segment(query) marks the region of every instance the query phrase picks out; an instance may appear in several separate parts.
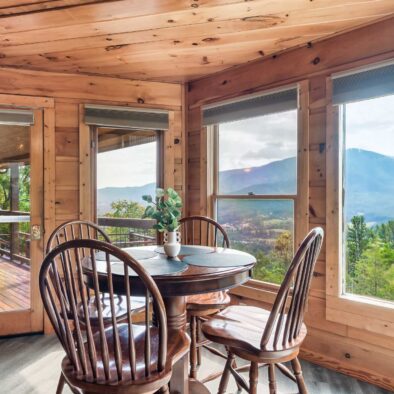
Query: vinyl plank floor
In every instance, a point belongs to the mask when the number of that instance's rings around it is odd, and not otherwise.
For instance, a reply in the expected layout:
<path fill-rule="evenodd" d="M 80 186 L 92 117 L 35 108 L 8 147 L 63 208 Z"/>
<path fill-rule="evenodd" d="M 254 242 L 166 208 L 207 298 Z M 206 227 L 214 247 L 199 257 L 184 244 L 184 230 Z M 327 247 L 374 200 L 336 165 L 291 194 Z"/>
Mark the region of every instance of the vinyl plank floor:
<path fill-rule="evenodd" d="M 55 393 L 60 371 L 60 365 L 64 352 L 55 336 L 31 335 L 12 338 L 0 339 L 0 394 L 50 394 Z M 307 362 L 302 362 L 303 371 L 310 394 L 389 394 L 390 392 L 371 385 Z M 203 365 L 198 372 L 201 379 L 214 371 L 223 369 L 223 360 L 206 352 L 203 355 Z M 297 393 L 297 388 L 294 383 L 285 378 L 278 372 L 278 392 L 282 394 L 292 394 Z M 268 384 L 267 369 L 262 369 L 259 375 L 258 393 L 268 393 Z M 207 384 L 211 393 L 216 393 L 219 383 L 218 379 Z M 227 394 L 233 394 L 237 392 L 235 383 L 231 378 Z M 66 386 L 62 394 L 71 394 L 70 389 Z"/>

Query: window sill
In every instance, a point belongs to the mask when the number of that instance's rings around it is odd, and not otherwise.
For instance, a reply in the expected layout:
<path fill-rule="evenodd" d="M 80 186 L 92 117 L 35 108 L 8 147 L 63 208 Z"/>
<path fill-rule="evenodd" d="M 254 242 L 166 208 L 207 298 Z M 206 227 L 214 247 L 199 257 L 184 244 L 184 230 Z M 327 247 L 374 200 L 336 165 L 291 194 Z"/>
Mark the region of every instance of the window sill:
<path fill-rule="evenodd" d="M 276 297 L 279 285 L 274 284 L 251 279 L 246 283 L 238 287 L 231 290 L 230 293 L 240 297 L 246 298 L 252 300 L 269 304 L 273 304 Z"/>
<path fill-rule="evenodd" d="M 394 337 L 394 303 L 386 301 L 379 301 L 366 297 L 346 294 L 342 296 L 337 296 L 327 295 L 326 304 L 326 316 L 327 320 L 343 324 L 360 329 L 387 336 Z"/>

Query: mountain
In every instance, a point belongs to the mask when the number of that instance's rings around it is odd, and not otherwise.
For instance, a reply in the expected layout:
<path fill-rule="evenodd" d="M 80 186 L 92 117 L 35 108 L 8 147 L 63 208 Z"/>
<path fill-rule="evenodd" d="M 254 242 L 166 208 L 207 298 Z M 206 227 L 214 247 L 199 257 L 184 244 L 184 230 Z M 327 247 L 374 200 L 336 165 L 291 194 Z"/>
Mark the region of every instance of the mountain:
<path fill-rule="evenodd" d="M 272 162 L 259 167 L 254 167 L 243 169 L 238 169 L 222 171 L 219 176 L 219 187 L 220 193 L 227 194 L 245 194 L 252 192 L 255 194 L 294 194 L 296 189 L 296 159 L 294 157 Z"/>
<path fill-rule="evenodd" d="M 370 151 L 358 149 L 349 149 L 347 152 L 347 159 L 345 165 L 345 198 L 348 205 L 345 207 L 346 219 L 350 220 L 352 216 L 359 214 L 364 214 L 367 222 L 383 222 L 394 218 L 394 158 Z M 346 181 L 351 179 L 351 183 Z"/>
<path fill-rule="evenodd" d="M 155 195 L 156 185 L 155 183 L 150 183 L 142 186 L 132 187 L 109 187 L 98 189 L 97 203 L 98 215 L 103 214 L 110 211 L 111 207 L 111 203 L 118 200 L 128 200 L 137 202 L 143 205 L 146 203 L 142 200 L 142 196 L 146 194 Z"/>
<path fill-rule="evenodd" d="M 394 158 L 370 151 L 358 149 L 347 149 L 345 172 L 345 180 L 351 179 L 351 183 L 345 181 L 345 189 L 347 206 L 345 207 L 346 219 L 350 220 L 352 216 L 363 213 L 368 223 L 383 222 L 394 218 Z M 220 192 L 224 194 L 247 194 L 251 192 L 255 194 L 294 194 L 296 185 L 296 160 L 294 157 L 276 161 L 259 167 L 222 171 L 219 176 Z M 286 201 L 245 201 L 241 203 L 237 201 L 228 200 L 220 202 L 221 220 L 230 221 L 234 216 L 255 215 L 263 214 L 265 216 L 288 218 L 292 215 L 292 206 Z M 143 204 L 142 195 L 155 193 L 155 184 L 151 183 L 140 187 L 125 187 L 121 188 L 109 187 L 98 190 L 98 209 L 100 214 L 110 211 L 110 202 L 122 199 L 132 200 Z"/>

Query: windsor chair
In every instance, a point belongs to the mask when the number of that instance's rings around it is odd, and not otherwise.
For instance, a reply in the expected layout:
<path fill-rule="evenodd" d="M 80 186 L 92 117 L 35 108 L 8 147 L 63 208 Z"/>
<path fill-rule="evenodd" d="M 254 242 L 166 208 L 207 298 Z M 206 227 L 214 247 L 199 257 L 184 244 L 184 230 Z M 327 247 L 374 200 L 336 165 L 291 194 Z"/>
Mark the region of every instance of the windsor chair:
<path fill-rule="evenodd" d="M 238 385 L 251 394 L 257 394 L 258 370 L 261 363 L 268 367 L 270 394 L 276 393 L 276 381 L 275 376 L 276 368 L 286 376 L 296 382 L 300 393 L 306 394 L 307 391 L 298 357 L 300 347 L 307 333 L 303 319 L 314 268 L 317 259 L 320 252 L 324 234 L 322 229 L 318 227 L 310 231 L 299 247 L 290 265 L 277 295 L 271 311 L 256 307 L 248 306 L 230 306 L 202 325 L 202 331 L 207 338 L 214 342 L 225 345 L 228 351 L 227 361 L 222 376 L 218 393 L 225 393 L 230 375 L 233 375 Z M 236 370 L 233 363 L 236 356 L 250 362 L 249 379 L 249 386 Z M 282 363 L 291 361 L 293 372 Z"/>
<path fill-rule="evenodd" d="M 112 243 L 106 232 L 93 222 L 80 220 L 71 220 L 60 225 L 54 230 L 48 240 L 46 248 L 46 253 L 48 253 L 54 248 L 67 241 L 78 239 L 86 239 L 101 240 L 108 243 Z M 117 320 L 122 321 L 126 316 L 128 310 L 126 297 L 117 295 L 116 298 L 116 314 Z M 111 313 L 110 308 L 109 297 L 107 293 L 102 293 L 100 301 L 105 324 L 109 323 Z M 98 313 L 94 297 L 90 297 L 90 293 L 88 293 L 88 312 L 91 319 L 91 324 L 96 327 L 97 325 Z M 144 299 L 137 297 L 133 297 L 131 308 L 135 314 L 144 310 Z M 78 312 L 82 317 L 84 311 L 81 302 L 78 305 Z M 67 302 L 67 313 L 70 313 Z M 70 294 L 67 294 L 68 301 Z M 73 291 L 72 287 L 68 290 Z"/>
<path fill-rule="evenodd" d="M 208 347 L 208 341 L 202 338 L 201 331 L 201 323 L 208 317 L 227 307 L 230 303 L 231 299 L 227 291 L 218 291 L 218 292 L 188 296 L 186 300 L 187 306 L 188 318 L 190 325 L 191 342 L 190 355 L 190 377 L 195 379 L 197 376 L 197 366 L 201 364 L 201 347 L 205 347 L 216 354 L 220 355 L 216 350 Z M 186 245 L 197 245 L 230 248 L 230 242 L 227 234 L 223 227 L 213 219 L 203 216 L 190 216 L 180 219 L 182 239 L 182 243 Z"/>
<path fill-rule="evenodd" d="M 84 239 L 67 241 L 54 248 L 45 258 L 40 271 L 39 280 L 41 296 L 47 313 L 57 336 L 66 353 L 62 363 L 62 370 L 56 394 L 61 394 L 66 381 L 74 392 L 120 394 L 137 393 L 152 393 L 159 390 L 163 393 L 168 393 L 168 383 L 171 377 L 173 364 L 187 353 L 190 341 L 187 335 L 182 330 L 168 331 L 165 307 L 162 297 L 153 279 L 140 264 L 129 255 L 113 245 L 101 241 Z M 119 323 L 116 318 L 114 286 L 115 274 L 112 273 L 112 262 L 116 260 L 116 264 L 123 264 L 123 278 L 126 291 L 127 314 L 125 323 Z M 135 324 L 131 310 L 131 299 L 135 291 L 130 284 L 131 274 L 139 278 L 139 297 L 143 288 L 145 307 L 145 318 L 143 323 Z M 84 270 L 87 265 L 91 266 L 90 274 L 93 279 L 93 290 L 97 309 L 98 323 L 96 331 L 92 326 L 92 318 L 88 312 L 88 300 Z M 105 327 L 102 307 L 99 301 L 104 290 L 109 297 L 111 323 Z M 104 253 L 106 265 L 106 275 L 97 272 L 96 252 Z M 83 317 L 78 313 L 77 297 L 81 301 L 84 310 Z M 70 315 L 66 317 L 67 309 L 65 299 L 69 302 Z M 152 315 L 154 310 L 154 324 Z M 82 324 L 84 328 L 84 336 L 82 330 Z"/>

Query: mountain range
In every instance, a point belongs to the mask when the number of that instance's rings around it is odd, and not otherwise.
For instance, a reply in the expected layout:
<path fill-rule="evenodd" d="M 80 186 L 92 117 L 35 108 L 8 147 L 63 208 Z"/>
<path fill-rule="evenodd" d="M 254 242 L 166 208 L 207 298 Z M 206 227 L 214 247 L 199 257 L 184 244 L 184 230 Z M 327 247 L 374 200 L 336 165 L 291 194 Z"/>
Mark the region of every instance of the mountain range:
<path fill-rule="evenodd" d="M 368 222 L 383 222 L 394 217 L 394 158 L 370 151 L 358 149 L 347 149 L 345 168 L 346 217 L 347 221 L 354 215 L 363 214 Z M 227 194 L 296 194 L 296 159 L 292 157 L 257 167 L 222 171 L 219 175 L 219 185 L 220 193 Z M 151 183 L 146 185 L 137 187 L 109 187 L 98 190 L 98 208 L 99 214 L 109 211 L 111 202 L 120 199 L 134 200 L 143 204 L 141 197 L 144 194 L 154 194 L 155 184 Z M 288 216 L 292 210 L 285 208 L 283 202 L 272 201 L 268 204 L 270 213 L 276 214 L 284 209 L 283 216 Z M 247 203 L 242 211 L 248 210 L 247 205 L 253 212 L 257 208 L 255 203 Z M 234 208 L 231 204 L 227 204 L 228 214 Z"/>

